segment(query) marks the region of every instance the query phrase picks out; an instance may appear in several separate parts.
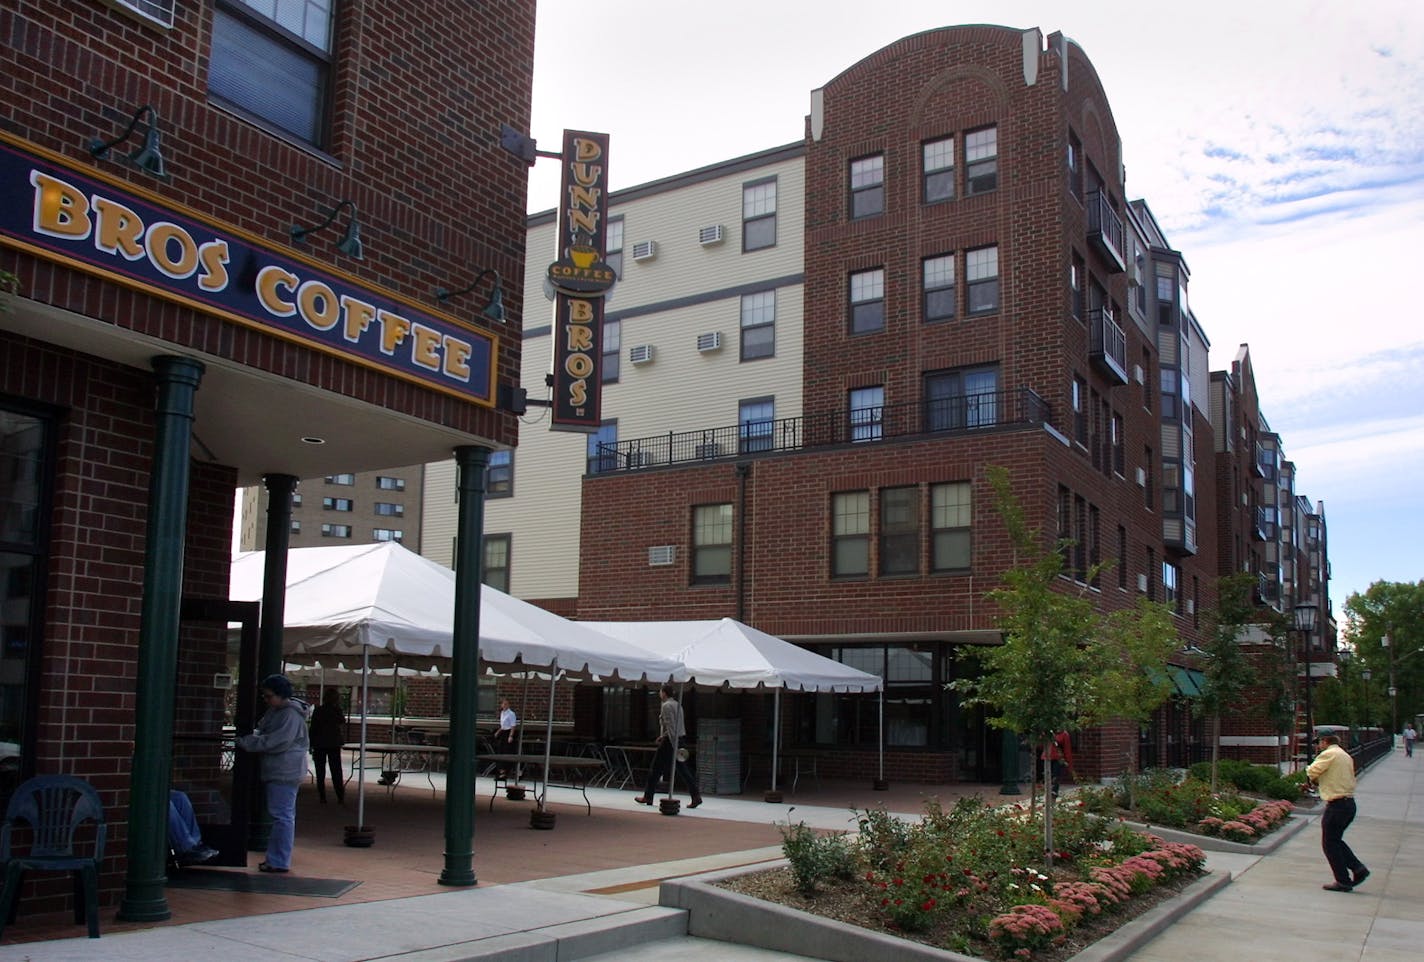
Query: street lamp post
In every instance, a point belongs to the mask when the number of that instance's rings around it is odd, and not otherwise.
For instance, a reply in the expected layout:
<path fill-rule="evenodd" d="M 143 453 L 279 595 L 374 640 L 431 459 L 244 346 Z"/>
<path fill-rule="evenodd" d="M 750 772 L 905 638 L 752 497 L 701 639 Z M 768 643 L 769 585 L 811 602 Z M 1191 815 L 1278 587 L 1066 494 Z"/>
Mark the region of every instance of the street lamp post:
<path fill-rule="evenodd" d="M 1395 655 L 1395 648 L 1392 644 L 1390 635 L 1386 632 L 1381 638 L 1381 645 L 1389 650 L 1389 677 L 1388 694 L 1390 698 L 1391 710 L 1391 748 L 1394 744 L 1393 739 L 1399 729 L 1397 714 L 1397 698 L 1398 690 L 1396 686 L 1395 670 L 1397 662 L 1420 653 L 1424 648 L 1417 648 L 1398 658 Z"/>
<path fill-rule="evenodd" d="M 1294 627 L 1301 635 L 1305 666 L 1305 691 L 1306 735 L 1308 741 L 1313 743 L 1315 739 L 1315 730 L 1313 720 L 1312 695 L 1312 660 L 1311 641 L 1316 625 L 1318 610 L 1314 604 L 1300 604 L 1294 607 Z M 1310 750 L 1308 746 L 1303 750 L 1308 754 Z"/>

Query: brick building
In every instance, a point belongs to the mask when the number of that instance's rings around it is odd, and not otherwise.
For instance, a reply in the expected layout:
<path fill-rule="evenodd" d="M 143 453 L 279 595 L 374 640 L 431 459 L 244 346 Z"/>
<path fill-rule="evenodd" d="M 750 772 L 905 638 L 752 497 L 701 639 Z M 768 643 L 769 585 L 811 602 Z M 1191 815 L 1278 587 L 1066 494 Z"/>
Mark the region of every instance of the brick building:
<path fill-rule="evenodd" d="M 527 171 L 497 146 L 500 124 L 528 128 L 535 7 L 532 1 L 274 4 L 240 0 L 197 4 L 130 0 L 37 1 L 0 9 L 0 197 L 0 269 L 13 286 L 0 311 L 0 553 L 4 642 L 0 657 L 0 806 L 24 777 L 58 772 L 80 775 L 98 788 L 110 821 L 102 900 L 131 918 L 164 918 L 162 826 L 169 782 L 190 792 L 213 843 L 240 865 L 255 792 L 252 765 L 223 766 L 223 727 L 251 725 L 255 676 L 280 656 L 280 620 L 230 647 L 225 624 L 235 616 L 256 627 L 256 613 L 226 606 L 235 489 L 264 480 L 274 489 L 337 472 L 373 472 L 514 445 L 516 420 L 495 410 L 496 383 L 516 380 L 521 343 L 469 301 L 438 307 L 431 292 L 461 286 L 483 267 L 520 275 Z M 26 887 L 25 912 L 66 897 L 67 882 L 47 878 Z M 283 498 L 275 498 L 265 546 L 283 550 L 290 518 Z"/>
<path fill-rule="evenodd" d="M 1220 569 L 1218 551 L 1238 552 L 1252 531 L 1216 481 L 1221 465 L 1207 330 L 1189 306 L 1190 269 L 1141 200 L 1128 201 L 1122 143 L 1108 99 L 1085 52 L 1061 35 L 978 25 L 926 31 L 877 50 L 812 93 L 805 140 L 612 194 L 619 282 L 608 308 L 603 429 L 591 439 L 526 429 L 503 497 L 488 504 L 486 548 L 494 545 L 507 591 L 579 618 L 646 620 L 731 616 L 887 678 L 888 776 L 928 780 L 1000 777 L 1000 737 L 944 687 L 966 670 L 968 650 L 999 639 L 995 613 L 984 599 L 1012 560 L 984 478 L 989 464 L 1009 469 L 1017 498 L 1046 535 L 1074 540 L 1067 567 L 1075 581 L 1095 562 L 1112 563 L 1087 589 L 1104 611 L 1130 606 L 1141 596 L 1172 604 L 1183 651 L 1169 671 L 1179 692 L 1144 731 L 1113 725 L 1081 736 L 1080 774 L 1114 774 L 1128 763 L 1181 765 L 1205 756 L 1205 724 L 1189 710 L 1200 680 L 1195 655 Z M 787 746 L 819 755 L 823 772 L 863 775 L 877 738 L 872 709 L 840 696 L 796 696 L 788 704 Z M 608 738 L 638 734 L 637 693 L 583 692 L 581 712 Z M 765 746 L 768 705 L 695 695 L 689 715 L 741 715 L 744 748 Z M 530 218 L 525 298 L 533 310 L 552 239 L 551 213 Z M 542 383 L 551 329 L 526 322 L 523 385 Z M 448 484 L 426 486 L 425 525 L 449 511 Z"/>

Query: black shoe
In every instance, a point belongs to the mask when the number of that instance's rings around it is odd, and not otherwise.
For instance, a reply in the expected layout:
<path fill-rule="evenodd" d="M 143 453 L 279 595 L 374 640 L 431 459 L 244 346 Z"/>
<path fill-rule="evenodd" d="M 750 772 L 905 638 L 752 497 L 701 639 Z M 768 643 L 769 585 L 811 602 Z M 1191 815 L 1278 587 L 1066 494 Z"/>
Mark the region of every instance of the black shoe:
<path fill-rule="evenodd" d="M 1352 879 L 1351 883 L 1352 887 L 1360 886 L 1371 874 L 1368 868 L 1363 868 L 1357 873 L 1352 873 Z"/>
<path fill-rule="evenodd" d="M 1323 884 L 1322 888 L 1327 891 L 1344 892 L 1351 892 L 1353 887 L 1349 885 L 1338 883 Z"/>
<path fill-rule="evenodd" d="M 689 804 L 689 808 L 694 809 L 700 806 L 703 800 L 701 796 L 696 796 Z"/>
<path fill-rule="evenodd" d="M 653 804 L 653 798 L 642 796 L 638 796 L 633 800 L 637 803 L 650 806 Z"/>
<path fill-rule="evenodd" d="M 259 871 L 265 873 L 279 873 L 284 874 L 290 871 L 288 868 L 281 868 L 270 865 L 267 861 L 262 861 L 257 866 Z"/>

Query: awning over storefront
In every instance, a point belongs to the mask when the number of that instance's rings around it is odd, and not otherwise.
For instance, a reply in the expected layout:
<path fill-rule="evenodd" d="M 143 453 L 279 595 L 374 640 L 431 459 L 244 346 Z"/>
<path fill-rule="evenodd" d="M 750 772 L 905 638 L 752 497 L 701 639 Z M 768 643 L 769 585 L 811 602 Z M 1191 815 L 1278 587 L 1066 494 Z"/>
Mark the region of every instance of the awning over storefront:
<path fill-rule="evenodd" d="M 1177 693 L 1185 697 L 1200 697 L 1205 687 L 1205 679 L 1203 673 L 1198 670 L 1169 665 L 1168 670 Z"/>

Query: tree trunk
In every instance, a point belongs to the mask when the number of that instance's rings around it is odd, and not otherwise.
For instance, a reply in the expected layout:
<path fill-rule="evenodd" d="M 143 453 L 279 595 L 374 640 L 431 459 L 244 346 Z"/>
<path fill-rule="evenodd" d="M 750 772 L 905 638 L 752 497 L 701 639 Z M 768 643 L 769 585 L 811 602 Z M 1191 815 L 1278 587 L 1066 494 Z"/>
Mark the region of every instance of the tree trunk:
<path fill-rule="evenodd" d="M 1045 744 L 1042 753 L 1045 794 L 1044 805 L 1044 852 L 1046 869 L 1045 874 L 1052 875 L 1054 844 L 1053 837 L 1053 811 L 1054 801 L 1051 789 L 1052 783 L 1052 762 L 1050 758 L 1050 753 L 1053 742 L 1050 735 L 1050 740 Z"/>

